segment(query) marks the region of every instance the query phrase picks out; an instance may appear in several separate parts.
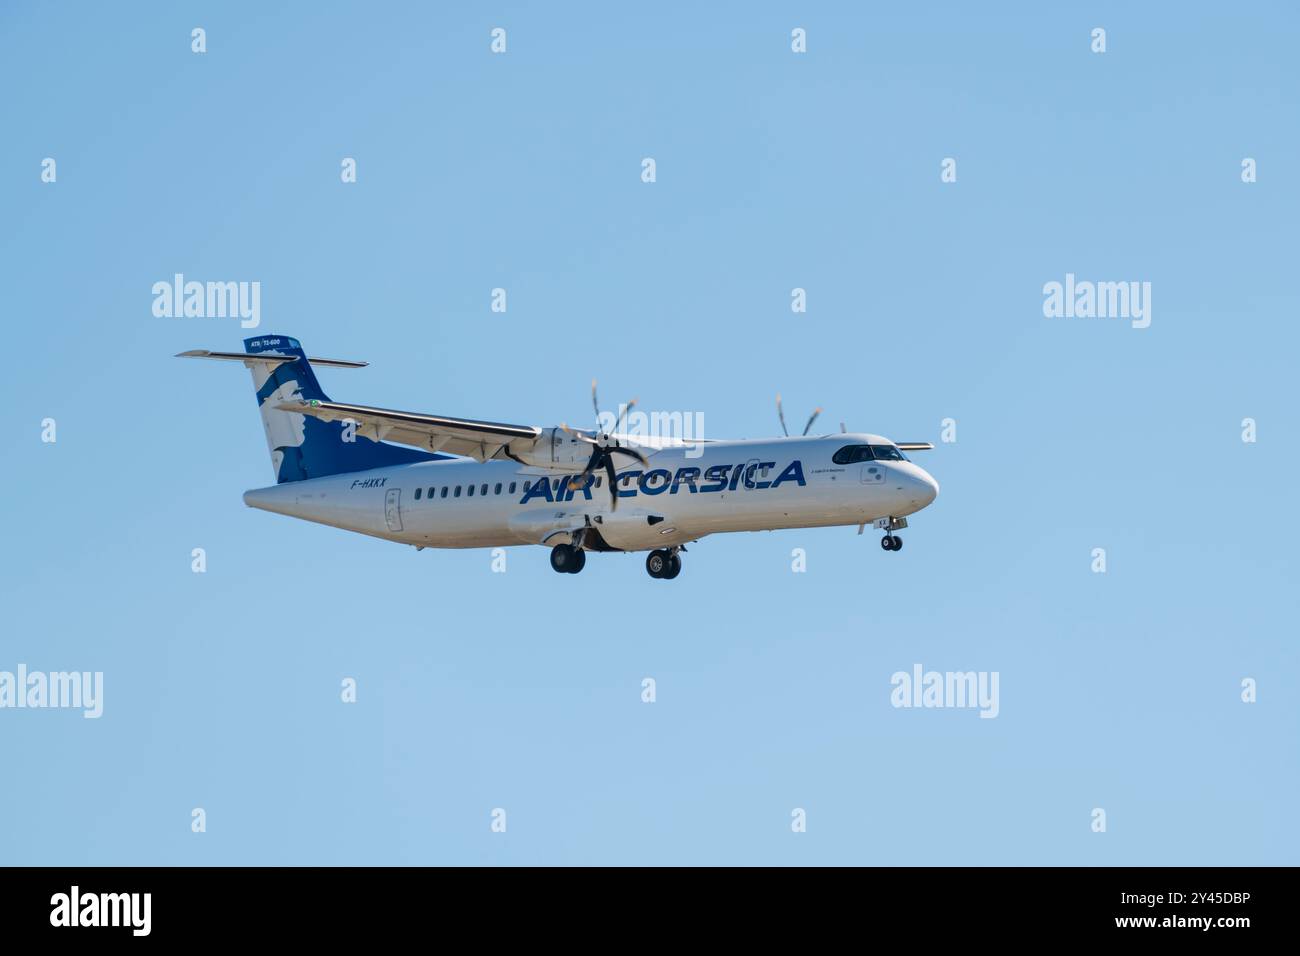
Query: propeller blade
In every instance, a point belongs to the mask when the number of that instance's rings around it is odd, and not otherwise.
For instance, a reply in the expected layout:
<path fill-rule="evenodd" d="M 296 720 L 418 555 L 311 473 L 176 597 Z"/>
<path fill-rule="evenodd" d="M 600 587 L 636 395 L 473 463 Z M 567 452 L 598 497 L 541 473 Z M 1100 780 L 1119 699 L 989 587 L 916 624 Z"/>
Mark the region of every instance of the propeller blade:
<path fill-rule="evenodd" d="M 592 394 L 592 402 L 596 417 L 596 423 L 597 431 L 599 432 L 601 414 L 597 397 L 597 380 L 593 378 L 591 386 Z"/>
<path fill-rule="evenodd" d="M 802 434 L 806 437 L 814 422 L 823 410 L 821 407 L 815 409 L 808 421 Z"/>
<path fill-rule="evenodd" d="M 777 393 L 776 398 L 776 406 L 781 426 L 785 437 L 788 437 L 788 431 L 784 417 L 781 397 L 780 393 Z"/>
<path fill-rule="evenodd" d="M 638 399 L 634 398 L 620 409 L 620 413 L 617 419 L 614 427 L 611 431 L 611 434 L 616 433 L 621 426 L 625 416 L 637 403 Z"/>
<path fill-rule="evenodd" d="M 640 452 L 630 448 L 618 447 L 610 447 L 606 450 L 611 454 L 620 454 L 634 458 L 640 462 L 644 466 L 649 464 L 648 459 Z"/>
<path fill-rule="evenodd" d="M 601 448 L 595 447 L 587 464 L 579 475 L 572 477 L 569 481 L 569 488 L 572 490 L 579 490 L 585 486 L 595 468 L 599 466 L 603 452 Z"/>
<path fill-rule="evenodd" d="M 607 453 L 604 458 L 604 463 L 608 479 L 608 483 L 611 495 L 611 510 L 616 510 L 618 498 L 616 471 L 611 458 Z"/>
<path fill-rule="evenodd" d="M 594 445 L 599 445 L 596 440 L 575 429 L 571 428 L 562 422 L 559 427 L 564 431 L 576 439 Z"/>
<path fill-rule="evenodd" d="M 847 431 L 844 421 L 840 423 L 841 427 L 841 433 L 846 433 Z"/>

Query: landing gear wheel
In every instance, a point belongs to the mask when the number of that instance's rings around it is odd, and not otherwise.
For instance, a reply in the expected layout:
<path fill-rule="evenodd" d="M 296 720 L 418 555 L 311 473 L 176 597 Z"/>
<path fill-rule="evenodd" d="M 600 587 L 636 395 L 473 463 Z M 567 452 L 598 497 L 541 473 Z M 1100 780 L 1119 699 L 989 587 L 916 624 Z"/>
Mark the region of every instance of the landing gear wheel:
<path fill-rule="evenodd" d="M 893 545 L 892 550 L 897 551 L 901 550 L 903 546 L 902 538 L 896 535 L 893 535 Z"/>
<path fill-rule="evenodd" d="M 678 576 L 681 570 L 682 564 L 680 557 L 676 554 L 670 554 L 668 561 L 667 567 L 661 576 L 664 579 L 672 579 Z"/>
<path fill-rule="evenodd" d="M 899 536 L 893 535 L 887 535 L 882 538 L 881 543 L 882 548 L 887 551 L 894 551 L 901 550 L 902 546 L 902 540 Z"/>
<path fill-rule="evenodd" d="M 646 563 L 646 567 L 647 571 L 652 578 L 664 578 L 670 565 L 669 556 L 667 552 L 662 550 L 654 550 L 647 556 Z"/>
<path fill-rule="evenodd" d="M 552 549 L 550 560 L 553 570 L 560 573 L 577 573 L 585 564 L 585 553 L 567 544 L 559 544 Z"/>

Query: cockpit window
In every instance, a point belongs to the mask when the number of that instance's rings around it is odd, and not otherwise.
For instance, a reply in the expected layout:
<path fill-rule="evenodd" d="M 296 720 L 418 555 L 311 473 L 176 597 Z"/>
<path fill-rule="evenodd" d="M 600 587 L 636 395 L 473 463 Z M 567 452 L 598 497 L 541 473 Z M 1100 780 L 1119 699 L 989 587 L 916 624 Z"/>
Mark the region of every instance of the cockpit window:
<path fill-rule="evenodd" d="M 834 454 L 832 459 L 834 463 L 843 465 L 872 460 L 871 446 L 863 445 L 852 445 L 841 448 Z"/>
<path fill-rule="evenodd" d="M 887 461 L 892 460 L 908 461 L 904 454 L 896 446 L 890 445 L 871 445 L 870 448 L 875 460 L 883 460 Z"/>
<path fill-rule="evenodd" d="M 850 445 L 840 449 L 834 454 L 832 459 L 834 463 L 844 465 L 875 460 L 889 461 L 894 460 L 909 461 L 898 448 L 892 445 Z"/>

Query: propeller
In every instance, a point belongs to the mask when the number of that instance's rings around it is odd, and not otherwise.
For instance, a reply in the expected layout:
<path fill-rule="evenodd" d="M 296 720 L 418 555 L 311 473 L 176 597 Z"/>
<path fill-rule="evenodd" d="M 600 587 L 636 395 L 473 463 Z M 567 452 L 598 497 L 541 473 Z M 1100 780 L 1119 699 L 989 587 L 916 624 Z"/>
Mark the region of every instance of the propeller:
<path fill-rule="evenodd" d="M 778 415 L 784 435 L 789 437 L 784 416 L 782 402 L 779 392 L 776 397 L 776 404 Z M 818 407 L 813 411 L 801 435 L 806 436 L 809 432 L 814 422 L 824 409 Z"/>
<path fill-rule="evenodd" d="M 603 469 L 607 476 L 611 499 L 611 509 L 616 511 L 618 498 L 617 485 L 617 470 L 613 461 L 613 455 L 623 455 L 638 461 L 644 466 L 648 464 L 646 457 L 635 449 L 620 446 L 614 436 L 622 424 L 624 417 L 636 404 L 636 398 L 622 406 L 613 426 L 608 433 L 600 431 L 601 412 L 597 395 L 597 381 L 592 379 L 592 401 L 597 423 L 595 438 L 561 423 L 561 428 L 576 439 L 592 446 L 592 452 L 587 464 L 580 474 L 570 479 L 569 487 L 574 490 L 582 488 L 596 471 Z"/>

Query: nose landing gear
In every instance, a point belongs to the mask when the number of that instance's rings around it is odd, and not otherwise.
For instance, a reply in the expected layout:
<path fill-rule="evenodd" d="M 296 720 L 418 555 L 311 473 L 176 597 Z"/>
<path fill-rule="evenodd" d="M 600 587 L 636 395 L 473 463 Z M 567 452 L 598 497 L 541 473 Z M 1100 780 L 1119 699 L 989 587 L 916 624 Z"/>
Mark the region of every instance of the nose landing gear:
<path fill-rule="evenodd" d="M 885 517 L 872 522 L 874 528 L 887 531 L 881 542 L 882 548 L 887 551 L 897 551 L 902 549 L 903 542 L 901 538 L 892 532 L 908 527 L 906 518 Z"/>
<path fill-rule="evenodd" d="M 681 560 L 678 553 L 678 547 L 668 549 L 659 549 L 651 551 L 646 560 L 646 570 L 652 578 L 663 579 L 673 579 L 681 572 Z"/>

